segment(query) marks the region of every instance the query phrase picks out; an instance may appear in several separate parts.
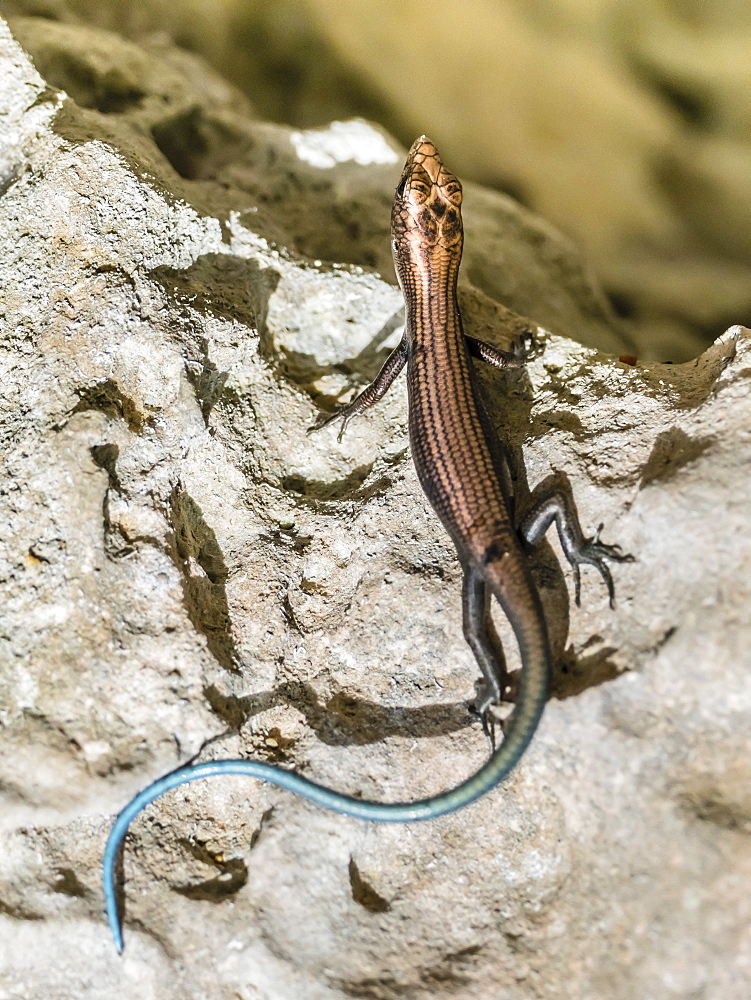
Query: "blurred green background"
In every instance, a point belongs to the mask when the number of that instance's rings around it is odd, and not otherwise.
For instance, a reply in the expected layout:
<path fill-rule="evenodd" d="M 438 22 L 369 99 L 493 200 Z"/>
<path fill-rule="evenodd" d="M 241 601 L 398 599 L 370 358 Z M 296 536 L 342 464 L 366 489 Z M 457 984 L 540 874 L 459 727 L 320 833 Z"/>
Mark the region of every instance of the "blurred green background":
<path fill-rule="evenodd" d="M 357 115 L 381 123 L 407 147 L 420 132 L 430 134 L 457 175 L 506 191 L 576 240 L 619 314 L 635 324 L 665 359 L 691 357 L 732 323 L 751 323 L 751 4 L 748 0 L 387 0 L 27 0 L 0 0 L 4 16 L 33 16 L 108 29 L 141 44 L 174 43 L 201 56 L 247 95 L 258 117 L 306 128 Z"/>

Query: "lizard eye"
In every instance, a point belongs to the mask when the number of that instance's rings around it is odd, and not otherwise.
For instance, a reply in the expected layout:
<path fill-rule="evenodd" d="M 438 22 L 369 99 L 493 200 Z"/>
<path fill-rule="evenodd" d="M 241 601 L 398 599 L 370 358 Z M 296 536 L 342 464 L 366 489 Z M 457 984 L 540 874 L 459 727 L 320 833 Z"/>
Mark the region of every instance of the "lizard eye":
<path fill-rule="evenodd" d="M 400 198 L 403 197 L 407 180 L 406 176 L 403 176 L 400 181 L 395 191 L 396 197 Z"/>

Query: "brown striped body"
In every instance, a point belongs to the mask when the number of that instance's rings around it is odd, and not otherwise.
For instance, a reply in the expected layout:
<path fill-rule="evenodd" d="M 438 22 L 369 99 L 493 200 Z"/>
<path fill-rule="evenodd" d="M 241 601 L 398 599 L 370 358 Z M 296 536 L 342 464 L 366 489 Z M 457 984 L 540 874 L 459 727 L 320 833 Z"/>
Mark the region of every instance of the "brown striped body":
<path fill-rule="evenodd" d="M 458 179 L 445 168 L 433 143 L 423 135 L 410 148 L 396 193 L 392 211 L 392 247 L 396 272 L 404 295 L 406 312 L 405 333 L 374 381 L 351 402 L 331 416 L 318 420 L 317 428 L 341 419 L 340 441 L 348 422 L 381 398 L 406 364 L 409 401 L 409 425 L 413 459 L 422 487 L 454 543 L 464 572 L 463 599 L 464 634 L 483 673 L 484 685 L 474 705 L 491 737 L 488 708 L 503 699 L 508 682 L 503 651 L 490 616 L 489 596 L 496 596 L 515 633 L 522 661 L 519 695 L 501 747 L 493 756 L 484 778 L 498 780 L 513 767 L 531 738 L 541 716 L 548 689 L 551 659 L 544 615 L 521 542 L 536 544 L 555 520 L 564 552 L 573 569 L 577 604 L 579 597 L 579 566 L 593 564 L 606 580 L 612 603 L 613 584 L 605 559 L 629 560 L 616 547 L 602 544 L 598 536 L 584 538 L 571 499 L 557 490 L 541 497 L 518 525 L 514 523 L 505 458 L 499 443 L 493 439 L 477 390 L 473 357 L 499 368 L 520 367 L 528 357 L 527 347 L 508 353 L 464 334 L 456 294 L 463 243 L 461 211 L 462 189 Z"/>
<path fill-rule="evenodd" d="M 512 520 L 497 457 L 501 446 L 491 445 L 457 301 L 456 289 L 463 244 L 461 213 L 461 185 L 444 167 L 433 144 L 423 136 L 411 147 L 392 212 L 392 243 L 395 265 L 406 303 L 405 338 L 408 370 L 409 422 L 413 460 L 424 491 L 453 541 L 464 568 L 478 571 L 501 604 L 516 633 L 523 651 L 535 661 L 524 666 L 547 675 L 549 664 L 548 642 L 540 603 Z"/>

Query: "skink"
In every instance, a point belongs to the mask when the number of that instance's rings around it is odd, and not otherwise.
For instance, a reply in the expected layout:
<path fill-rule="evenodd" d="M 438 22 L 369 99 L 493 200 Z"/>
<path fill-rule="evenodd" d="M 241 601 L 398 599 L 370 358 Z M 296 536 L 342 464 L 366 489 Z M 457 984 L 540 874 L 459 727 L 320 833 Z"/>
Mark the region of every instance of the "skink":
<path fill-rule="evenodd" d="M 535 545 L 555 520 L 566 558 L 572 566 L 579 603 L 579 564 L 593 564 L 605 578 L 612 606 L 614 584 L 604 559 L 629 559 L 615 547 L 584 537 L 571 502 L 560 491 L 549 494 L 515 525 L 504 455 L 491 434 L 478 394 L 471 356 L 499 368 L 520 367 L 528 356 L 528 344 L 506 353 L 464 334 L 455 292 L 463 244 L 461 212 L 462 189 L 458 179 L 445 168 L 433 143 L 423 135 L 412 145 L 399 182 L 392 211 L 392 244 L 396 273 L 404 295 L 406 310 L 405 333 L 374 381 L 355 400 L 316 426 L 341 418 L 340 438 L 349 420 L 382 398 L 400 371 L 407 365 L 410 438 L 413 458 L 422 488 L 452 539 L 463 569 L 463 631 L 482 671 L 483 681 L 475 706 L 489 735 L 494 731 L 489 709 L 503 699 L 508 680 L 501 644 L 490 617 L 489 600 L 494 595 L 511 624 L 520 650 L 522 666 L 518 695 L 502 741 L 483 766 L 457 787 L 422 800 L 388 803 L 353 798 L 269 763 L 250 760 L 223 760 L 179 767 L 140 792 L 115 819 L 104 853 L 103 878 L 107 914 L 117 949 L 124 945 L 114 886 L 114 870 L 118 849 L 131 821 L 144 807 L 165 792 L 187 782 L 216 775 L 239 774 L 266 780 L 303 796 L 317 804 L 360 819 L 381 822 L 408 822 L 432 819 L 470 804 L 498 784 L 518 762 L 535 732 L 546 702 L 551 664 L 549 643 L 541 602 L 529 570 L 523 544 Z"/>

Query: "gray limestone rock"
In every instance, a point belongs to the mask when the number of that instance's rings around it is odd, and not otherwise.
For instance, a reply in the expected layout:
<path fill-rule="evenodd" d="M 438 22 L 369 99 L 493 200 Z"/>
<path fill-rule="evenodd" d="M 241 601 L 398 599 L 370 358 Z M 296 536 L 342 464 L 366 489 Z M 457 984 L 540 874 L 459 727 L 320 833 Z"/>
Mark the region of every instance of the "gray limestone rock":
<path fill-rule="evenodd" d="M 547 481 L 571 486 L 584 526 L 633 553 L 637 561 L 615 567 L 618 602 L 612 612 L 597 574 L 586 574 L 580 610 L 553 539 L 532 559 L 557 654 L 554 693 L 532 747 L 504 786 L 467 811 L 414 827 L 373 826 L 325 813 L 279 790 L 240 779 L 197 783 L 160 800 L 134 823 L 124 857 L 126 951 L 117 957 L 104 921 L 98 869 L 111 818 L 137 789 L 190 757 L 256 755 L 355 794 L 393 800 L 420 797 L 460 781 L 487 753 L 481 730 L 468 711 L 476 668 L 461 635 L 460 572 L 452 548 L 421 494 L 409 457 L 403 384 L 349 428 L 340 445 L 333 429 L 306 436 L 318 408 L 329 409 L 374 373 L 399 334 L 401 302 L 389 265 L 388 212 L 404 150 L 364 121 L 304 133 L 254 120 L 248 104 L 197 61 L 170 50 L 142 49 L 104 32 L 28 19 L 0 28 L 0 301 L 2 442 L 0 476 L 0 824 L 0 997 L 318 998 L 431 996 L 745 1000 L 751 965 L 751 764 L 749 461 L 751 331 L 734 327 L 701 357 L 685 365 L 629 364 L 615 358 L 629 349 L 567 240 L 510 200 L 468 185 L 461 301 L 468 332 L 504 346 L 519 329 L 533 328 L 546 350 L 523 372 L 480 376 L 497 431 L 510 448 L 521 506 Z"/>

